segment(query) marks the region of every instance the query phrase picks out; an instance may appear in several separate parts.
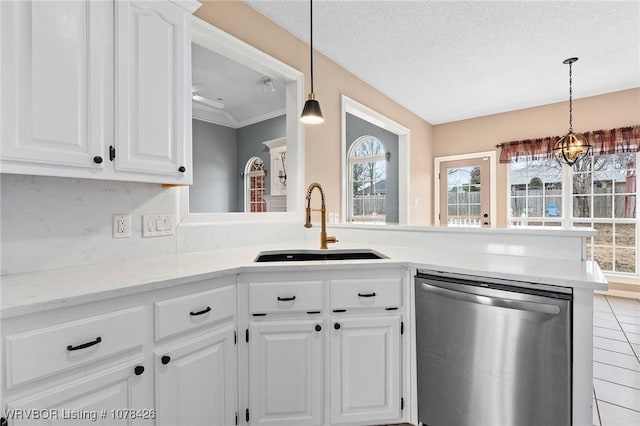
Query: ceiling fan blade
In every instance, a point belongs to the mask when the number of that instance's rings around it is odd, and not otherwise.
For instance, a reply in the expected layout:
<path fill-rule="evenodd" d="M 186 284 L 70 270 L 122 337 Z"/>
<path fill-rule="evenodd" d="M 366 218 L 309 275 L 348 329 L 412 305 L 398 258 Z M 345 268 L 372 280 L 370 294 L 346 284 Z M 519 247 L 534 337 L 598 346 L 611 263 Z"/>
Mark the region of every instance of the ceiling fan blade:
<path fill-rule="evenodd" d="M 193 94 L 192 99 L 197 102 L 210 107 L 218 109 L 222 109 L 224 108 L 224 104 L 222 102 L 216 101 L 203 97 L 199 95 L 194 95 Z"/>

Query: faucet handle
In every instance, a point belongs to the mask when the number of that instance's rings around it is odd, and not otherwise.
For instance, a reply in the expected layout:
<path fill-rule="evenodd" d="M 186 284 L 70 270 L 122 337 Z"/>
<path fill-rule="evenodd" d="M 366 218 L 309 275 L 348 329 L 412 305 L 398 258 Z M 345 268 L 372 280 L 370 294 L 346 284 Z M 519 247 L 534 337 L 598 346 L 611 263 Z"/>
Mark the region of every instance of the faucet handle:
<path fill-rule="evenodd" d="M 336 243 L 340 241 L 334 236 L 327 236 L 326 238 L 326 242 L 329 243 Z"/>

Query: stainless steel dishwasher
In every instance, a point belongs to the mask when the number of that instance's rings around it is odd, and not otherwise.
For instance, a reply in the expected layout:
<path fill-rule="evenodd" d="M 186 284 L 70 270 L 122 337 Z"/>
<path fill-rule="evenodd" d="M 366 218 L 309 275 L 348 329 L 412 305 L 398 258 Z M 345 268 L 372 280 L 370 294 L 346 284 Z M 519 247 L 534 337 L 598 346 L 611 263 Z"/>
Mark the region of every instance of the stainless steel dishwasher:
<path fill-rule="evenodd" d="M 571 424 L 572 296 L 570 289 L 540 285 L 530 285 L 506 280 L 477 278 L 470 276 L 430 271 L 418 271 L 415 281 L 415 304 L 417 341 L 418 419 L 422 424 L 430 426 L 453 426 L 457 425 L 494 426 L 560 425 L 567 426 Z"/>

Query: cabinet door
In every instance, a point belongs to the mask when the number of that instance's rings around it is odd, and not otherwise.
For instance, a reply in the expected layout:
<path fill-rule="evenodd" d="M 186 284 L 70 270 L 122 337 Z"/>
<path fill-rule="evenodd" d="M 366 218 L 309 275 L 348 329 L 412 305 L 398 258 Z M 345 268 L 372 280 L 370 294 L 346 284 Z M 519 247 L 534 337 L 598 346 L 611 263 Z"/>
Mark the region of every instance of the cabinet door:
<path fill-rule="evenodd" d="M 236 352 L 234 342 L 234 325 L 229 325 L 199 337 L 188 340 L 179 346 L 163 351 L 156 351 L 155 357 L 156 369 L 156 397 L 158 414 L 157 425 L 224 426 L 235 424 L 237 391 Z"/>
<path fill-rule="evenodd" d="M 93 158 L 104 155 L 103 142 L 110 135 L 105 123 L 111 118 L 110 70 L 112 63 L 111 41 L 113 12 L 112 2 L 79 1 L 0 1 L 0 38 L 2 42 L 0 120 L 3 172 L 72 176 L 81 172 L 89 176 L 89 172 L 78 168 L 102 169 L 104 163 Z"/>
<path fill-rule="evenodd" d="M 322 424 L 323 397 L 322 399 L 323 345 L 324 326 L 321 322 L 304 320 L 302 321 L 279 321 L 256 323 L 251 323 L 249 327 L 249 389 L 250 425 L 301 426 Z"/>
<path fill-rule="evenodd" d="M 191 159 L 190 146 L 191 142 L 190 75 L 190 15 L 183 9 L 167 1 L 116 1 L 116 151 L 115 166 L 116 172 L 132 172 L 148 176 L 161 175 L 155 180 L 168 183 L 191 183 Z"/>
<path fill-rule="evenodd" d="M 391 316 L 333 319 L 331 329 L 331 423 L 364 422 L 372 422 L 376 424 L 386 421 L 393 421 L 401 419 L 401 338 L 400 334 L 401 320 L 400 316 Z"/>
<path fill-rule="evenodd" d="M 146 371 L 139 375 L 134 374 L 135 364 L 123 364 L 70 382 L 63 385 L 30 392 L 28 397 L 7 402 L 8 412 L 14 412 L 13 416 L 8 415 L 9 424 L 13 426 L 56 425 L 128 425 L 133 423 L 131 418 L 136 417 L 135 424 L 152 424 L 155 413 L 151 407 L 144 407 L 140 405 L 138 396 L 145 391 L 142 382 L 152 371 Z"/>

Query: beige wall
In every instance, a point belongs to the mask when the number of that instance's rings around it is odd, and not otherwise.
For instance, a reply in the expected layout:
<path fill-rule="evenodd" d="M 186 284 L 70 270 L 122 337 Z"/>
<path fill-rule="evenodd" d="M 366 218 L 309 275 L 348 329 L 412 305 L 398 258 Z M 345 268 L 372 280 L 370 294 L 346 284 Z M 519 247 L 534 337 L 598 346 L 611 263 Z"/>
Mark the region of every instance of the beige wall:
<path fill-rule="evenodd" d="M 432 183 L 433 179 L 432 126 L 322 55 L 314 53 L 314 90 L 321 106 L 325 120 L 323 124 L 315 126 L 305 126 L 305 184 L 317 181 L 326 189 L 328 211 L 340 211 L 340 173 L 341 126 L 340 95 L 344 94 L 410 129 L 411 147 L 410 178 L 411 186 L 409 191 L 410 209 L 410 223 L 414 225 L 424 225 L 432 223 Z M 228 33 L 291 66 L 305 73 L 307 90 L 309 90 L 309 46 L 293 36 L 240 1 L 203 1 L 195 15 Z M 322 38 L 322 28 L 314 28 L 314 38 Z"/>
<path fill-rule="evenodd" d="M 494 150 L 496 144 L 523 139 L 562 135 L 568 130 L 568 102 L 553 104 L 434 126 L 433 149 L 433 157 Z M 620 127 L 629 125 L 640 124 L 640 88 L 628 90 L 580 99 L 573 101 L 574 115 L 573 126 L 575 131 L 579 132 Z M 506 180 L 508 165 L 499 163 L 497 171 L 497 214 L 498 226 L 506 226 L 507 196 Z"/>

